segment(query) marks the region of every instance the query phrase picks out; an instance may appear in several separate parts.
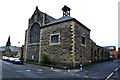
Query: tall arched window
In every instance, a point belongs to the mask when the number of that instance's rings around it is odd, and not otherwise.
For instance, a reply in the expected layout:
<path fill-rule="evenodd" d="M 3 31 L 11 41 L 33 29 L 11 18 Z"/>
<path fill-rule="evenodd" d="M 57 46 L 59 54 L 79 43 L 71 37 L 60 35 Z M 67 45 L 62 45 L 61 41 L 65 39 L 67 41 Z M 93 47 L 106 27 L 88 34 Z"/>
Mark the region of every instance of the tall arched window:
<path fill-rule="evenodd" d="M 30 32 L 30 43 L 35 43 L 40 42 L 40 27 L 39 23 L 35 22 L 31 27 Z"/>

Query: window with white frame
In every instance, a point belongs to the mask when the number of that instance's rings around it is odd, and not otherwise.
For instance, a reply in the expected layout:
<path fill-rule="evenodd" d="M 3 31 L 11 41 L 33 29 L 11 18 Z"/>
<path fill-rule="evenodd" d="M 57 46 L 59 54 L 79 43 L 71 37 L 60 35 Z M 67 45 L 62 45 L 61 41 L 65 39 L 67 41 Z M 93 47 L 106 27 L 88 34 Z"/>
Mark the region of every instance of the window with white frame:
<path fill-rule="evenodd" d="M 60 42 L 60 34 L 58 33 L 56 34 L 51 34 L 50 37 L 50 44 L 59 44 Z"/>

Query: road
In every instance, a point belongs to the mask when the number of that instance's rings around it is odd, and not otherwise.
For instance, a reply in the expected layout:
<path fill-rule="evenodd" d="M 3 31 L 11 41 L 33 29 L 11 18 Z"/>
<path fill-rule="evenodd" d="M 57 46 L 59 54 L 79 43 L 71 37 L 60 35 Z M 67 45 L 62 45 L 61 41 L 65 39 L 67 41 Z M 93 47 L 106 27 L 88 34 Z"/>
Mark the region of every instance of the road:
<path fill-rule="evenodd" d="M 19 80 L 17 79 L 22 80 L 44 80 L 42 79 L 55 80 L 57 79 L 62 80 L 87 80 L 85 79 L 90 80 L 97 80 L 95 79 L 104 80 L 120 80 L 118 79 L 119 77 L 120 67 L 118 63 L 119 62 L 115 62 L 109 61 L 111 62 L 106 62 L 94 65 L 88 66 L 90 67 L 85 67 L 84 69 L 84 66 L 82 71 L 81 71 L 78 69 L 67 70 L 63 69 L 53 68 L 53 69 L 49 67 L 45 67 L 36 65 L 30 64 L 25 63 L 24 65 L 14 64 L 4 61 L 2 61 L 2 80 Z"/>

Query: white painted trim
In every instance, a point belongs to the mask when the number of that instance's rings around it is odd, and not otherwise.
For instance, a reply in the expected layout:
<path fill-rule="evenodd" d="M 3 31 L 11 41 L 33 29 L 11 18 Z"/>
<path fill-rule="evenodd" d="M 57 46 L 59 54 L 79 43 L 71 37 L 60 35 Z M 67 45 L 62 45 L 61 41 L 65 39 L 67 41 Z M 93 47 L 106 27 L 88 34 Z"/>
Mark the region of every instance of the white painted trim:
<path fill-rule="evenodd" d="M 56 33 L 54 34 L 50 34 L 50 36 L 49 39 L 50 37 L 49 41 L 49 45 L 60 45 L 60 33 Z M 53 35 L 58 35 L 59 37 L 59 42 L 57 43 L 51 43 L 51 36 L 55 36 Z"/>
<path fill-rule="evenodd" d="M 42 49 L 41 51 L 42 45 L 42 38 L 41 40 L 42 36 L 42 32 L 43 32 L 41 28 L 40 35 L 40 39 L 39 52 L 39 58 L 38 62 L 40 63 L 41 61 L 41 57 Z"/>
<path fill-rule="evenodd" d="M 39 42 L 37 43 L 30 43 L 27 45 L 36 45 L 41 44 Z"/>
<path fill-rule="evenodd" d="M 72 35 L 71 38 L 73 39 L 71 39 L 73 43 L 71 44 L 72 46 L 72 52 L 71 50 L 72 54 L 71 53 L 73 61 L 74 65 L 75 68 L 75 62 L 76 64 L 75 59 L 75 24 L 76 23 L 72 22 L 71 31 L 72 31 Z"/>

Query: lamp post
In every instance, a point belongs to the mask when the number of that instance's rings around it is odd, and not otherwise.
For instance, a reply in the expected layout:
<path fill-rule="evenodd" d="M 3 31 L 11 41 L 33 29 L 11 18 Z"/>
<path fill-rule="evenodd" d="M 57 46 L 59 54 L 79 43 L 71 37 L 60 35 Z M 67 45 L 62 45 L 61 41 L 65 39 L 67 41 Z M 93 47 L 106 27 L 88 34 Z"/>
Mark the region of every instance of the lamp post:
<path fill-rule="evenodd" d="M 84 60 L 84 49 L 83 51 L 85 44 L 85 39 L 84 39 L 80 38 L 82 39 L 81 47 L 82 45 L 82 61 L 80 65 L 80 70 L 84 69 L 83 68 Z M 85 33 L 82 33 L 81 36 L 82 37 L 86 38 L 85 37 Z M 83 40 L 84 40 L 84 41 L 83 42 Z"/>
<path fill-rule="evenodd" d="M 83 48 L 83 44 L 82 46 L 82 63 L 80 65 L 80 70 L 84 69 L 83 68 L 83 64 L 84 56 Z"/>

